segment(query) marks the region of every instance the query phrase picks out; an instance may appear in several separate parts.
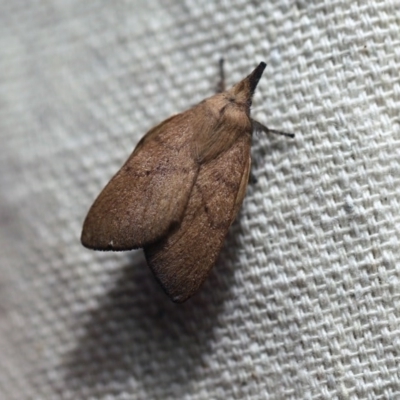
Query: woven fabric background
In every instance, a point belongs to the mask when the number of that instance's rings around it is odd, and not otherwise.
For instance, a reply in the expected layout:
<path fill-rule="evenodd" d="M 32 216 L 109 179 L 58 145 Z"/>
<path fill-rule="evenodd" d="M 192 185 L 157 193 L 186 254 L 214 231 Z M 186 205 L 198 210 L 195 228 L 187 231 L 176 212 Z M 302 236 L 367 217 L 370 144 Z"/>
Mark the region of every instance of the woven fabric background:
<path fill-rule="evenodd" d="M 42 399 L 400 399 L 400 393 L 400 69 L 399 2 L 327 0 L 215 1 L 99 0 L 1 1 L 0 11 L 0 398 L 9 400 Z M 96 195 L 124 162 L 142 135 L 157 123 L 213 94 L 218 80 L 218 59 L 225 56 L 228 86 L 245 77 L 262 59 L 268 63 L 253 102 L 253 116 L 268 126 L 297 133 L 295 140 L 261 134 L 254 136 L 253 173 L 258 181 L 250 185 L 240 214 L 229 233 L 218 263 L 199 293 L 183 305 L 172 304 L 154 279 L 141 252 L 103 253 L 83 249 L 79 240 L 83 220 Z"/>

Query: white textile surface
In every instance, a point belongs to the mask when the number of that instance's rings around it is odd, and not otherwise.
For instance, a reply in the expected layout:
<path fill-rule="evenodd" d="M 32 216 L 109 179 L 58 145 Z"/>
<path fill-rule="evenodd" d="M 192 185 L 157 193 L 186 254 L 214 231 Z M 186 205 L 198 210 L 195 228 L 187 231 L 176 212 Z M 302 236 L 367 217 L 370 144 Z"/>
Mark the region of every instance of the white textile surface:
<path fill-rule="evenodd" d="M 297 0 L 248 1 L 152 0 L 90 0 L 16 1 L 0 0 L 0 398 L 8 400 L 43 399 L 190 399 L 400 399 L 400 6 L 398 1 Z M 263 134 L 254 135 L 252 153 L 255 182 L 250 184 L 241 212 L 230 231 L 216 266 L 198 294 L 182 306 L 172 303 L 156 282 L 140 251 L 116 253 L 90 251 L 79 244 L 82 222 L 93 200 L 129 155 L 141 136 L 157 123 L 213 94 L 218 80 L 218 59 L 224 56 L 228 86 L 243 78 L 262 60 L 268 64 L 254 98 L 252 116 L 269 127 L 297 133 L 295 140 Z"/>

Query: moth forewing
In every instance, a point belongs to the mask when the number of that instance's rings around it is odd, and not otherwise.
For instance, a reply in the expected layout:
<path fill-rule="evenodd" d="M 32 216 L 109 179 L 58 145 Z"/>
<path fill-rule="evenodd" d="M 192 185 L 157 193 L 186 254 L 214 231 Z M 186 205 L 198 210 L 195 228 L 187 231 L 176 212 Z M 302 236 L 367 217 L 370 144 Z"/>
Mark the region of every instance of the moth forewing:
<path fill-rule="evenodd" d="M 174 302 L 183 302 L 195 293 L 207 277 L 219 254 L 225 237 L 238 209 L 237 204 L 238 198 L 243 199 L 243 189 L 245 185 L 242 178 L 246 175 L 246 183 L 248 178 L 248 166 L 251 138 L 250 134 L 244 134 L 228 150 L 215 159 L 202 165 L 191 193 L 189 202 L 180 225 L 156 243 L 144 247 L 145 254 L 149 265 L 165 290 Z"/>
<path fill-rule="evenodd" d="M 179 224 L 189 199 L 191 190 L 199 169 L 199 165 L 191 155 L 191 142 L 188 130 L 191 126 L 192 114 L 188 112 L 177 115 L 154 128 L 140 141 L 137 147 L 124 165 L 111 180 L 97 198 L 89 211 L 84 223 L 81 240 L 84 246 L 98 250 L 131 250 L 155 241 L 167 233 L 171 225 Z"/>

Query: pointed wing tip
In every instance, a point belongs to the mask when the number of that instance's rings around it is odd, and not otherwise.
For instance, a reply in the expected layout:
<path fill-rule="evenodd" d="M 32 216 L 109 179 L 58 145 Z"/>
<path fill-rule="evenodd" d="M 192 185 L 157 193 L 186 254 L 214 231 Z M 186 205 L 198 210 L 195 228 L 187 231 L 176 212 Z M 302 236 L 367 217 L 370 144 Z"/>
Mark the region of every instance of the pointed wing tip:
<path fill-rule="evenodd" d="M 114 252 L 123 251 L 129 251 L 137 249 L 141 247 L 140 243 L 127 243 L 119 241 L 109 240 L 105 240 L 99 236 L 95 237 L 83 230 L 80 241 L 83 246 L 91 250 L 102 251 L 116 251 Z"/>
<path fill-rule="evenodd" d="M 100 251 L 118 251 L 118 249 L 115 249 L 111 243 L 107 246 L 102 245 L 98 243 L 91 241 L 83 237 L 81 237 L 81 244 L 86 248 L 91 250 Z"/>
<path fill-rule="evenodd" d="M 178 295 L 176 296 L 169 296 L 172 301 L 177 304 L 181 304 L 183 303 L 191 297 L 192 296 L 186 296 Z"/>
<path fill-rule="evenodd" d="M 175 285 L 168 284 L 165 280 L 161 281 L 159 275 L 155 274 L 156 277 L 164 291 L 171 300 L 175 303 L 180 304 L 185 302 L 189 299 L 198 291 L 198 287 L 194 288 L 188 287 L 183 281 L 178 289 Z"/>

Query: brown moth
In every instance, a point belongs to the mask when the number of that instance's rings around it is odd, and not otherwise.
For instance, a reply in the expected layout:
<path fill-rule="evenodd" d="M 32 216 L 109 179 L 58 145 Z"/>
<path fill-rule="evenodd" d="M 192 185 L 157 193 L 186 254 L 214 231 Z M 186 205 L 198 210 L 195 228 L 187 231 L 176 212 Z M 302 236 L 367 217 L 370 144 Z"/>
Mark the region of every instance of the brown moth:
<path fill-rule="evenodd" d="M 119 251 L 143 248 L 148 264 L 166 292 L 174 302 L 184 302 L 196 292 L 204 281 L 215 263 L 229 228 L 236 216 L 244 198 L 249 176 L 251 162 L 250 151 L 252 132 L 256 130 L 283 134 L 291 137 L 295 135 L 274 131 L 251 119 L 250 114 L 251 99 L 266 66 L 262 61 L 252 73 L 229 90 L 221 92 L 203 101 L 185 112 L 172 116 L 149 131 L 140 141 L 127 161 L 106 186 L 92 205 L 84 222 L 81 241 L 85 247 L 97 250 L 110 250 Z"/>

